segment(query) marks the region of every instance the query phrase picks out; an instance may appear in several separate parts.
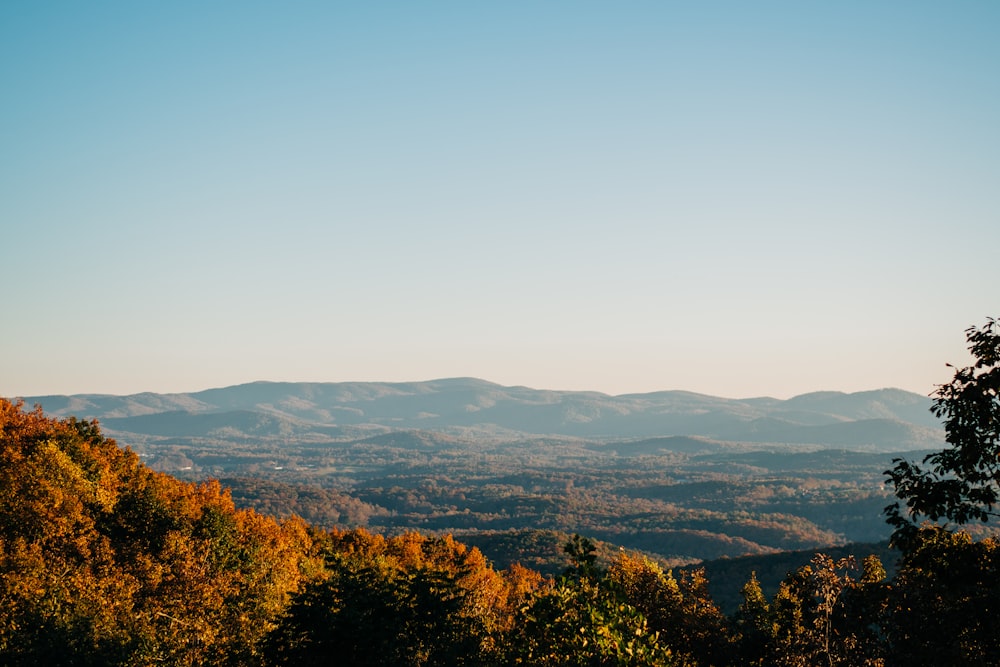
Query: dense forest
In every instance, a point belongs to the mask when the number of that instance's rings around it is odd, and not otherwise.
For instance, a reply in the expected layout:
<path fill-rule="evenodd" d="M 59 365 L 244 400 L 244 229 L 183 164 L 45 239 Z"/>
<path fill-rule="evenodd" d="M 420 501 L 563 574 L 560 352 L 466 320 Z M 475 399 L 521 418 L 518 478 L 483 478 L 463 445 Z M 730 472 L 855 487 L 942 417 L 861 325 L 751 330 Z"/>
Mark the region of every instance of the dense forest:
<path fill-rule="evenodd" d="M 978 539 L 958 527 L 995 520 L 1000 493 L 1000 338 L 991 319 L 986 327 L 966 332 L 977 363 L 957 370 L 953 382 L 940 388 L 932 410 L 944 422 L 948 446 L 915 462 L 897 457 L 886 472 L 896 500 L 884 509 L 898 559 L 889 570 L 877 554 L 815 552 L 808 563 L 785 572 L 773 591 L 766 591 L 754 571 L 741 583 L 738 604 L 720 605 L 710 592 L 709 567 L 677 567 L 631 549 L 608 550 L 589 536 L 566 534 L 561 545 L 562 571 L 550 575 L 516 562 L 497 568 L 480 549 L 450 535 L 406 530 L 388 535 L 362 528 L 321 528 L 295 516 L 277 518 L 235 505 L 231 491 L 215 480 L 188 481 L 155 470 L 104 434 L 96 421 L 55 417 L 0 398 L 0 665 L 178 665 L 661 665 L 665 666 L 810 665 L 1000 665 L 1000 541 L 989 536 Z"/>
<path fill-rule="evenodd" d="M 448 537 L 408 532 L 391 538 L 364 530 L 319 530 L 294 517 L 280 521 L 234 505 L 230 493 L 216 482 L 188 483 L 148 468 L 131 452 L 102 436 L 96 422 L 54 419 L 5 400 L 0 402 L 0 662 L 7 664 L 145 665 L 150 664 L 310 665 L 336 662 L 359 665 L 662 665 L 955 664 L 960 656 L 969 664 L 994 664 L 1000 647 L 996 615 L 982 612 L 1000 595 L 998 543 L 928 528 L 918 533 L 891 580 L 876 556 L 859 563 L 817 554 L 811 564 L 786 575 L 775 595 L 766 597 L 754 576 L 744 583 L 741 604 L 733 614 L 724 614 L 709 593 L 704 569 L 670 570 L 642 555 L 621 551 L 600 565 L 592 540 L 573 535 L 563 546 L 566 570 L 554 578 L 517 564 L 497 571 L 480 552 Z"/>

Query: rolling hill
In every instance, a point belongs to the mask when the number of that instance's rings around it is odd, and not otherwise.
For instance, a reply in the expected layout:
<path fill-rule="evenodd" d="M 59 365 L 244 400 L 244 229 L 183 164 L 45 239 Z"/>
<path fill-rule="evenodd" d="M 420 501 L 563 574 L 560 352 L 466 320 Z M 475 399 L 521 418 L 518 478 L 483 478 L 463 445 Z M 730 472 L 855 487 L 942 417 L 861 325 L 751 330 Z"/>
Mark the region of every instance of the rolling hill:
<path fill-rule="evenodd" d="M 873 451 L 901 451 L 934 448 L 942 442 L 942 430 L 930 412 L 930 398 L 892 388 L 854 393 L 818 392 L 783 400 L 769 398 L 729 399 L 678 391 L 612 396 L 596 392 L 542 390 L 504 386 L 469 377 L 410 383 L 309 383 L 259 382 L 182 394 L 38 396 L 23 397 L 28 405 L 40 404 L 48 414 L 99 419 L 109 432 L 155 435 L 209 433 L 229 428 L 246 435 L 292 436 L 315 432 L 332 435 L 332 428 L 377 427 L 381 430 L 421 430 L 455 434 L 561 436 L 606 440 L 623 440 L 693 436 L 719 441 L 848 447 Z"/>

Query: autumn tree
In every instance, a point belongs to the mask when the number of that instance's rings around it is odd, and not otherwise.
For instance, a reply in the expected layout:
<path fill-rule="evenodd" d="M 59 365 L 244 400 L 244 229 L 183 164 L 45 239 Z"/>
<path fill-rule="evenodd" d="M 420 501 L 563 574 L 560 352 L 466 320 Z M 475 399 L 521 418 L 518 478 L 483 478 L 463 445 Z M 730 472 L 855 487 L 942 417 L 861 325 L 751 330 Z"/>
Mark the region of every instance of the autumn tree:
<path fill-rule="evenodd" d="M 61 422 L 46 418 L 39 409 L 24 411 L 23 404 L 0 399 L 0 663 L 27 664 L 71 660 L 85 665 L 117 660 L 131 651 L 127 608 L 135 586 L 126 578 L 115 577 L 116 559 L 111 540 L 100 531 L 100 517 L 112 510 L 121 463 L 102 449 L 104 443 L 95 424 L 71 420 Z"/>
<path fill-rule="evenodd" d="M 311 538 L 300 521 L 281 524 L 252 512 L 236 510 L 229 495 L 214 481 L 195 486 L 151 471 L 131 452 L 103 437 L 96 422 L 48 419 L 39 409 L 24 411 L 23 404 L 0 400 L 0 664 L 176 664 L 253 662 L 258 642 L 287 603 L 287 595 L 297 588 L 311 551 Z"/>

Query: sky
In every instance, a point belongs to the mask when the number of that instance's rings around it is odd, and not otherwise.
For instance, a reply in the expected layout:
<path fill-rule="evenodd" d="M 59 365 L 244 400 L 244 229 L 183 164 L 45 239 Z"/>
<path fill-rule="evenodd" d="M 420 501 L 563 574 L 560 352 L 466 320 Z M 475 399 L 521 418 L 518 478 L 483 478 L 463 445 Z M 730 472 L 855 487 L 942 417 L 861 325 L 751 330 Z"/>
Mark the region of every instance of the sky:
<path fill-rule="evenodd" d="M 1000 3 L 993 1 L 565 2 L 32 2 L 0 2 L 0 397 L 85 393 L 185 392 L 252 381 L 411 381 L 470 376 L 508 385 L 621 394 L 677 389 L 735 398 L 897 387 L 927 395 L 952 375 L 946 363 L 967 364 L 964 331 L 1000 313 Z"/>

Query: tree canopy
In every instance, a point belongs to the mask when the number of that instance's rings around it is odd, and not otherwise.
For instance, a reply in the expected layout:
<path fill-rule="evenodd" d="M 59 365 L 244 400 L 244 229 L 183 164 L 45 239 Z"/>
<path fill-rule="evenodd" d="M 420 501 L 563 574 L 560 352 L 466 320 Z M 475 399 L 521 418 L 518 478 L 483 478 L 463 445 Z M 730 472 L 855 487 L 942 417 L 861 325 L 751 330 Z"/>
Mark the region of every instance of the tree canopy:
<path fill-rule="evenodd" d="M 968 366 L 956 368 L 952 381 L 937 388 L 932 410 L 944 423 L 947 445 L 943 450 L 926 455 L 919 464 L 901 458 L 893 459 L 894 467 L 885 472 L 898 500 L 886 508 L 887 521 L 894 528 L 893 541 L 905 548 L 915 535 L 921 520 L 942 521 L 961 525 L 976 521 L 985 522 L 1000 516 L 997 507 L 1000 496 L 1000 330 L 996 319 L 990 317 L 984 326 L 967 328 L 966 338 L 975 362 Z"/>

